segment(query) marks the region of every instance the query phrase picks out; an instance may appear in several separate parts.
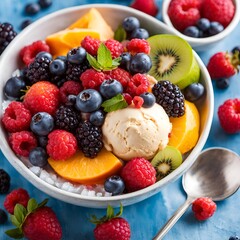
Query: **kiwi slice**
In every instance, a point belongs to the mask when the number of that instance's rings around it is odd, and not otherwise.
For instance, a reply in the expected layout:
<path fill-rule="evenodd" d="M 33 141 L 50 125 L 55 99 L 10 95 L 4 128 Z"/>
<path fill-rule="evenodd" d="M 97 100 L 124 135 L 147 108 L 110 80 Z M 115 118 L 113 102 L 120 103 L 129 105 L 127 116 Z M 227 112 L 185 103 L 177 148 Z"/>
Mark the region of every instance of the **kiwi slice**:
<path fill-rule="evenodd" d="M 188 42 L 181 38 L 177 36 L 165 34 L 158 34 L 160 35 L 155 35 L 147 39 L 150 45 L 151 50 L 150 55 L 152 62 L 152 67 L 148 73 L 158 80 L 168 80 L 177 85 L 182 89 L 191 84 L 199 81 L 200 75 L 200 69 L 194 56 L 193 51 L 191 47 Z"/>
<path fill-rule="evenodd" d="M 158 152 L 152 160 L 151 163 L 155 169 L 156 171 L 156 176 L 157 180 L 159 180 L 165 177 L 179 166 L 182 164 L 183 158 L 182 160 L 182 155 L 179 150 L 174 147 L 170 146 L 168 146 L 162 150 Z"/>

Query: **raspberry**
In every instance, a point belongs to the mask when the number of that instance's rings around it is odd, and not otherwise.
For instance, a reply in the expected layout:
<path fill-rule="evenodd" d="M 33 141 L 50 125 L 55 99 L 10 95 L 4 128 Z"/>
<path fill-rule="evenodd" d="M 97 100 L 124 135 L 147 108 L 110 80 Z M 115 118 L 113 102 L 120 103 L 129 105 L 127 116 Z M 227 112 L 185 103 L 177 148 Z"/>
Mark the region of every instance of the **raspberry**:
<path fill-rule="evenodd" d="M 133 102 L 135 106 L 135 108 L 141 108 L 144 102 L 143 98 L 139 96 L 135 96 L 133 99 Z"/>
<path fill-rule="evenodd" d="M 34 114 L 38 112 L 46 112 L 52 115 L 54 115 L 59 105 L 60 101 L 60 96 L 59 89 L 53 84 L 49 82 L 45 81 L 40 81 L 32 85 L 25 95 L 23 103 L 29 109 L 32 114 Z"/>
<path fill-rule="evenodd" d="M 10 178 L 9 174 L 5 171 L 6 170 L 0 169 L 0 194 L 4 194 L 8 192 L 10 187 Z"/>
<path fill-rule="evenodd" d="M 207 68 L 212 79 L 223 78 L 228 78 L 232 76 L 236 73 L 237 70 L 236 70 L 239 63 L 237 60 L 237 62 L 233 64 L 232 61 L 233 59 L 231 55 L 227 53 L 223 52 L 218 52 L 211 57 L 207 65 Z"/>
<path fill-rule="evenodd" d="M 131 95 L 127 93 L 123 93 L 123 96 L 126 101 L 128 105 L 131 105 L 132 101 L 132 99 Z"/>
<path fill-rule="evenodd" d="M 158 12 L 158 8 L 155 2 L 155 0 L 135 0 L 135 1 L 131 3 L 130 7 L 134 8 L 135 9 L 139 10 L 152 16 L 156 16 Z"/>
<path fill-rule="evenodd" d="M 192 207 L 192 211 L 194 212 L 194 216 L 200 221 L 205 220 L 209 218 L 213 215 L 216 210 L 217 206 L 216 205 L 212 200 L 211 198 L 203 197 L 202 198 L 198 198 L 193 202 Z"/>
<path fill-rule="evenodd" d="M 25 107 L 23 103 L 14 101 L 9 104 L 4 113 L 2 120 L 2 122 L 7 131 L 12 133 L 13 132 L 18 132 L 20 131 L 29 129 L 31 121 L 31 115 L 30 111 L 26 108 Z"/>
<path fill-rule="evenodd" d="M 30 198 L 28 193 L 25 189 L 19 188 L 14 190 L 7 195 L 4 202 L 4 206 L 7 211 L 11 214 L 15 213 L 14 212 L 14 208 L 16 204 L 20 204 L 24 206 L 25 207 L 27 207 L 28 202 Z"/>
<path fill-rule="evenodd" d="M 133 55 L 137 53 L 144 53 L 149 54 L 150 52 L 150 46 L 148 42 L 144 39 L 132 39 L 132 40 L 128 42 L 127 47 L 128 52 L 129 52 Z"/>
<path fill-rule="evenodd" d="M 130 95 L 134 97 L 134 96 L 138 96 L 145 92 L 147 92 L 149 88 L 150 84 L 146 75 L 138 73 L 139 74 L 135 74 L 128 83 L 127 91 Z"/>
<path fill-rule="evenodd" d="M 47 152 L 51 158 L 52 158 L 55 160 L 65 160 L 74 155 L 77 149 L 77 141 L 73 134 L 64 130 L 53 130 L 48 136 Z"/>
<path fill-rule="evenodd" d="M 81 45 L 88 53 L 94 56 L 98 55 L 97 54 L 97 51 L 101 43 L 101 41 L 93 38 L 89 36 L 87 36 L 82 40 Z"/>
<path fill-rule="evenodd" d="M 103 72 L 99 72 L 94 69 L 88 69 L 84 72 L 83 72 L 80 78 L 80 79 L 82 82 L 83 87 L 86 89 L 90 88 L 93 89 L 99 89 L 99 88 L 101 84 L 105 79 L 105 74 Z"/>
<path fill-rule="evenodd" d="M 21 49 L 20 54 L 20 56 L 25 64 L 28 65 L 33 62 L 35 58 L 38 53 L 43 51 L 46 52 L 50 52 L 50 49 L 48 45 L 44 42 L 40 40 L 33 42 L 32 44 L 28 45 Z"/>
<path fill-rule="evenodd" d="M 19 155 L 24 157 L 28 157 L 30 152 L 33 148 L 37 147 L 37 141 L 35 137 L 32 132 L 26 131 L 19 131 L 21 132 L 16 132 L 11 134 L 9 138 L 9 141 L 12 148 L 15 153 Z"/>
<path fill-rule="evenodd" d="M 110 51 L 113 59 L 119 57 L 120 57 L 120 56 L 123 52 L 124 48 L 122 44 L 118 41 L 113 39 L 110 39 L 106 41 L 105 44 L 106 46 Z"/>
<path fill-rule="evenodd" d="M 155 183 L 156 181 L 156 171 L 149 161 L 143 158 L 134 158 L 128 162 L 127 163 L 123 168 L 121 172 L 121 176 L 123 179 L 127 190 L 130 192 L 136 191 L 142 189 L 151 185 Z"/>
<path fill-rule="evenodd" d="M 232 20 L 233 17 L 235 13 L 235 7 L 232 0 L 204 0 L 204 3 L 202 7 L 202 16 L 210 20 L 211 21 L 216 21 L 220 23 L 225 27 L 227 27 Z"/>
<path fill-rule="evenodd" d="M 200 13 L 201 1 L 199 0 L 172 0 L 170 3 L 168 10 L 168 14 L 172 23 L 176 29 L 180 31 L 184 31 L 187 27 L 192 26 L 194 26 L 196 23 L 200 18 Z"/>
<path fill-rule="evenodd" d="M 231 133 L 236 133 L 240 131 L 240 99 L 227 99 L 218 109 L 218 115 L 221 127 L 228 133 L 233 134 Z"/>
<path fill-rule="evenodd" d="M 63 86 L 59 89 L 60 91 L 60 99 L 62 103 L 66 103 L 67 101 L 68 94 L 69 95 L 78 95 L 83 89 L 82 85 L 78 82 L 72 81 L 68 81 L 63 84 Z"/>
<path fill-rule="evenodd" d="M 108 79 L 114 79 L 118 81 L 122 84 L 123 88 L 126 88 L 128 84 L 129 80 L 130 82 L 131 77 L 130 73 L 123 69 L 119 68 L 115 69 L 114 70 L 105 72 L 105 78 Z"/>

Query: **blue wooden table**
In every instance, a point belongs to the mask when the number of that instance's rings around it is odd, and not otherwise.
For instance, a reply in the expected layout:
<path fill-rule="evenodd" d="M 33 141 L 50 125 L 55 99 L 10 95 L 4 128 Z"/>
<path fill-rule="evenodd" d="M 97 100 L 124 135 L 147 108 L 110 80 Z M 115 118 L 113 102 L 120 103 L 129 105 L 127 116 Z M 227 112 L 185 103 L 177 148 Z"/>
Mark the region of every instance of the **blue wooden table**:
<path fill-rule="evenodd" d="M 185 214 L 168 234 L 164 239 L 169 240 L 228 240 L 231 235 L 240 235 L 240 190 L 235 195 L 224 201 L 217 203 L 217 210 L 213 217 L 206 221 L 202 222 L 195 220 L 190 209 Z M 185 194 L 182 189 L 181 184 L 181 178 L 175 182 L 164 188 L 161 192 L 146 200 L 136 204 L 124 208 L 123 217 L 127 219 L 130 224 L 132 233 L 131 240 L 150 240 L 173 213 L 185 200 Z M 87 220 L 93 214 L 101 216 L 106 212 L 103 210 L 74 206 L 52 198 L 37 189 L 27 181 L 10 165 L 0 151 L 0 168 L 4 168 L 11 176 L 11 189 L 22 187 L 28 191 L 30 195 L 40 201 L 49 197 L 49 204 L 55 211 L 63 227 L 63 240 L 89 240 L 93 239 L 93 233 L 94 225 Z M 215 109 L 213 122 L 210 134 L 207 142 L 204 148 L 218 146 L 226 147 L 240 154 L 240 134 L 230 135 L 225 134 L 219 125 L 217 114 L 218 106 L 223 103 L 227 98 L 240 98 L 240 77 L 239 75 L 232 78 L 230 87 L 226 90 L 216 90 L 214 82 L 215 104 Z M 19 33 L 20 23 L 28 17 L 23 12 L 25 4 L 31 2 L 30 0 L 0 0 L 0 22 L 11 22 Z M 40 12 L 30 19 L 36 20 L 47 14 L 63 8 L 90 3 L 112 3 L 125 5 L 129 5 L 131 1 L 123 0 L 100 0 L 93 0 L 89 1 L 85 0 L 53 0 L 53 5 L 49 8 Z M 205 52 L 198 53 L 206 65 L 210 56 L 217 52 L 222 50 L 229 51 L 236 45 L 240 45 L 240 23 L 235 31 L 219 44 Z M 13 226 L 9 223 L 0 226 L 0 239 L 5 240 L 9 239 L 3 232 Z M 6 195 L 0 195 L 0 208 L 3 208 L 3 202 Z M 161 0 L 159 0 L 157 5 L 161 6 Z M 161 19 L 160 14 L 157 18 Z"/>

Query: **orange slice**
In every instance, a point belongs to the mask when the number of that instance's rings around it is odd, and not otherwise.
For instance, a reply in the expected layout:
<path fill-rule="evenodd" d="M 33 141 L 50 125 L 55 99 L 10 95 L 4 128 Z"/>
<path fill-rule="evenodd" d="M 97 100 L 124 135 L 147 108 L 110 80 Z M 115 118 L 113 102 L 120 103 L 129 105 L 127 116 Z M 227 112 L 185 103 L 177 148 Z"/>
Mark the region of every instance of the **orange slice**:
<path fill-rule="evenodd" d="M 182 117 L 176 118 L 170 118 L 170 122 L 172 123 L 172 132 L 171 132 L 169 141 L 168 145 L 171 146 L 175 147 L 183 154 L 187 152 L 193 148 L 196 144 L 198 140 L 199 136 L 200 123 L 200 119 L 198 110 L 194 104 L 186 100 L 185 101 L 185 113 Z"/>
<path fill-rule="evenodd" d="M 80 183 L 85 184 L 90 184 L 103 183 L 106 178 L 118 172 L 123 165 L 121 161 L 110 152 L 104 149 L 97 155 L 97 157 L 92 159 L 84 156 L 82 152 L 78 151 L 75 155 L 68 159 L 64 161 L 57 161 L 50 158 L 48 160 L 49 164 L 55 171 L 58 174 L 64 178 L 71 181 Z"/>

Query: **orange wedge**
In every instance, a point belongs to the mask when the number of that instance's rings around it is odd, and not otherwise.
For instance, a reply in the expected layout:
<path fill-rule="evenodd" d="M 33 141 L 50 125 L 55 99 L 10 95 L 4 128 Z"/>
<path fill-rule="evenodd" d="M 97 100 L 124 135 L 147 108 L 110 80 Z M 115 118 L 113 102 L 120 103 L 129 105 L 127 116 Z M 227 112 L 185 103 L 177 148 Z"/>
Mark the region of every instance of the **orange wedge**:
<path fill-rule="evenodd" d="M 48 160 L 49 164 L 55 171 L 59 175 L 68 180 L 84 184 L 90 184 L 103 183 L 106 179 L 108 177 L 116 173 L 120 170 L 123 165 L 121 161 L 117 158 L 110 152 L 104 149 L 97 155 L 97 157 L 92 159 L 84 156 L 82 152 L 78 151 L 75 155 L 65 161 L 57 161 L 50 158 Z"/>
<path fill-rule="evenodd" d="M 185 113 L 182 117 L 176 118 L 170 118 L 170 122 L 172 123 L 172 132 L 171 132 L 168 145 L 171 146 L 175 147 L 183 154 L 187 152 L 193 148 L 196 144 L 198 140 L 199 136 L 200 123 L 200 119 L 198 110 L 194 104 L 186 100 L 185 101 Z"/>

